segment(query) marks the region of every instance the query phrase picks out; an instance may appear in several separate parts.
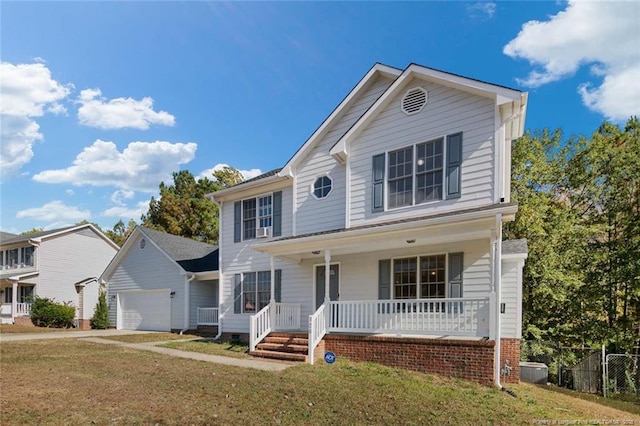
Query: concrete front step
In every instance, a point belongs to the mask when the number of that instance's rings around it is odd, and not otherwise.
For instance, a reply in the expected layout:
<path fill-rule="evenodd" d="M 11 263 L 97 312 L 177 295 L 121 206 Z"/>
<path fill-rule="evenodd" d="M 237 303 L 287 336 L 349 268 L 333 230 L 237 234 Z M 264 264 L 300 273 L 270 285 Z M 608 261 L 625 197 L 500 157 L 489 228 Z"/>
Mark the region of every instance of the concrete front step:
<path fill-rule="evenodd" d="M 269 342 L 259 343 L 257 346 L 258 349 L 278 352 L 297 353 L 301 353 L 305 354 L 308 353 L 308 345 L 304 344 L 275 343 Z"/>
<path fill-rule="evenodd" d="M 280 352 L 268 350 L 255 350 L 250 352 L 250 355 L 257 357 L 267 358 L 274 359 L 290 361 L 295 361 L 306 362 L 308 357 L 305 355 L 298 353 L 284 352 Z"/>

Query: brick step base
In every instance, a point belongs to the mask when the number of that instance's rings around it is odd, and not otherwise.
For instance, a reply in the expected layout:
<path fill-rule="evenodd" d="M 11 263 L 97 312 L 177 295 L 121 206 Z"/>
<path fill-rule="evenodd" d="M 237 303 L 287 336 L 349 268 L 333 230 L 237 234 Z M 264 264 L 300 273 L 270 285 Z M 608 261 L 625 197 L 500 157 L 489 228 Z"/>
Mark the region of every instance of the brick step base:
<path fill-rule="evenodd" d="M 300 354 L 300 353 L 280 352 L 268 350 L 256 350 L 250 352 L 250 355 L 257 357 L 282 360 L 292 361 L 307 362 L 307 355 Z"/>

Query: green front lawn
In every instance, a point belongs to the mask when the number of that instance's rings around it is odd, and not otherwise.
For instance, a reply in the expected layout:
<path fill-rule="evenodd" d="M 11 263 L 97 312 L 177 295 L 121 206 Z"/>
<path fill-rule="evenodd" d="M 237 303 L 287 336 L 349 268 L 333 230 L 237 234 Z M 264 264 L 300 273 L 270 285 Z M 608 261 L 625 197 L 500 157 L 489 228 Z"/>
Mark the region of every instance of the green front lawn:
<path fill-rule="evenodd" d="M 531 424 L 536 420 L 628 420 L 640 425 L 639 415 L 543 388 L 525 384 L 513 386 L 517 399 L 495 389 L 467 382 L 340 359 L 333 365 L 299 365 L 278 373 L 255 370 L 184 359 L 119 346 L 98 344 L 75 339 L 59 339 L 4 343 L 0 344 L 0 387 L 2 391 L 0 414 L 3 424 L 332 424 L 456 424 Z"/>

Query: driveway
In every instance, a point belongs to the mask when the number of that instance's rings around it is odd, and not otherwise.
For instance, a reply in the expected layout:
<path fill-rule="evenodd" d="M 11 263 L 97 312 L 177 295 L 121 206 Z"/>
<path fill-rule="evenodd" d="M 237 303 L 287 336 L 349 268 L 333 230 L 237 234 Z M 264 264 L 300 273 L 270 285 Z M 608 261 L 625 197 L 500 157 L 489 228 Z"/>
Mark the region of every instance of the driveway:
<path fill-rule="evenodd" d="M 108 329 L 106 330 L 94 330 L 72 331 L 51 332 L 33 333 L 8 333 L 0 334 L 0 343 L 5 342 L 52 339 L 70 338 L 102 337 L 155 333 L 152 331 L 147 331 L 125 330 Z"/>

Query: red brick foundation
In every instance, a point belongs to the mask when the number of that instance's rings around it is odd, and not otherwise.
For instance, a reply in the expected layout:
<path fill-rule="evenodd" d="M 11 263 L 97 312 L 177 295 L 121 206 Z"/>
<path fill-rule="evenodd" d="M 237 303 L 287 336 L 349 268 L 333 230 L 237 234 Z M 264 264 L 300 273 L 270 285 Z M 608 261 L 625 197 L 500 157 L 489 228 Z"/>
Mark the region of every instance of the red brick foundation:
<path fill-rule="evenodd" d="M 373 362 L 389 366 L 468 380 L 487 385 L 493 385 L 494 341 L 482 340 L 468 340 L 417 338 L 382 336 L 362 336 L 329 334 L 324 337 L 326 351 L 333 351 L 338 358 L 342 356 L 355 361 L 362 361 Z"/>
<path fill-rule="evenodd" d="M 35 326 L 32 322 L 30 317 L 28 316 L 16 316 L 18 317 L 14 317 L 14 324 L 18 325 L 27 326 Z"/>
<path fill-rule="evenodd" d="M 501 383 L 519 383 L 519 377 L 520 345 L 520 339 L 501 339 L 501 357 L 500 367 L 502 372 L 501 377 Z M 505 375 L 503 367 L 505 366 L 505 362 L 507 361 L 510 368 L 509 374 Z"/>
<path fill-rule="evenodd" d="M 225 341 L 230 340 L 239 340 L 246 343 L 249 343 L 249 334 L 247 333 L 239 333 L 227 332 L 223 332 L 221 336 L 221 340 Z"/>

